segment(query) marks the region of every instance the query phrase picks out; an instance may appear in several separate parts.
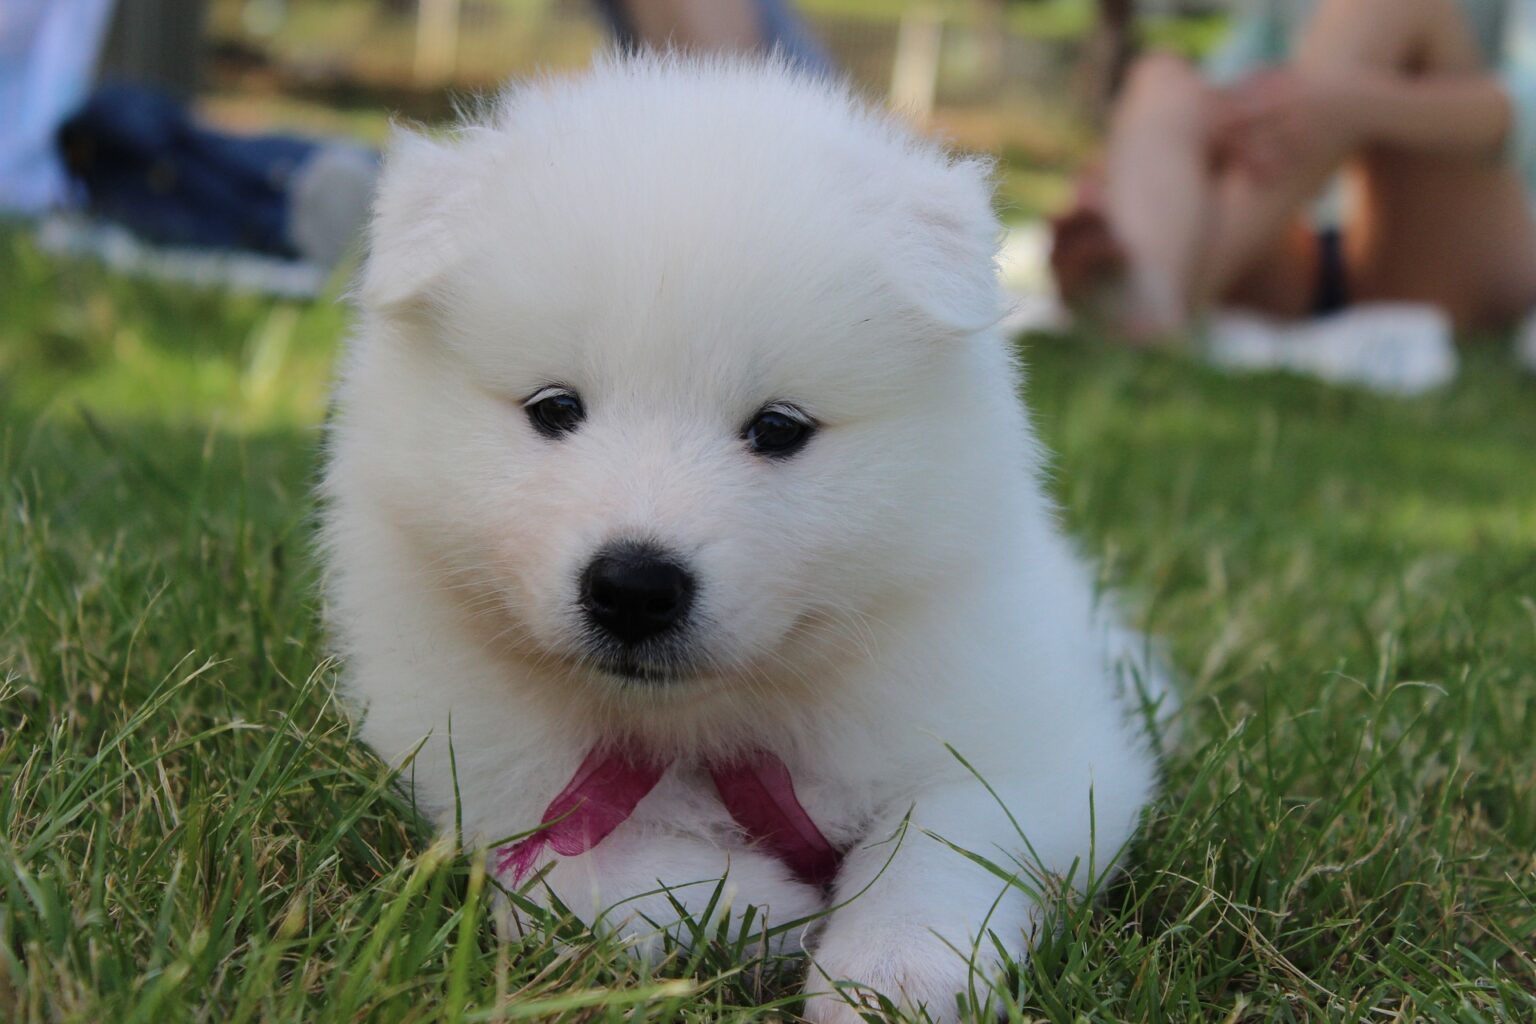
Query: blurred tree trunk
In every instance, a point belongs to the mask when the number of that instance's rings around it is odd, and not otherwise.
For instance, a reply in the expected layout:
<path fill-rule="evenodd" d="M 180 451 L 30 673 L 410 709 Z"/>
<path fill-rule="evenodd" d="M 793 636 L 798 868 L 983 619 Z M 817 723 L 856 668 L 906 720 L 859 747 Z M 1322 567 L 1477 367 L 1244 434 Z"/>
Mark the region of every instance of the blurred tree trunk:
<path fill-rule="evenodd" d="M 978 46 L 978 78 L 986 90 L 994 90 L 1003 79 L 1006 37 L 1005 0 L 972 0 L 974 16 L 974 31 Z"/>
<path fill-rule="evenodd" d="M 1098 16 L 1095 30 L 1088 43 L 1084 63 L 1083 95 L 1088 116 L 1097 124 L 1102 124 L 1107 118 L 1112 101 L 1135 54 L 1135 0 L 1096 0 Z"/>
<path fill-rule="evenodd" d="M 203 68 L 207 0 L 118 0 L 100 68 L 100 77 L 156 87 L 184 100 L 191 99 L 200 86 Z"/>
<path fill-rule="evenodd" d="M 944 28 L 944 23 L 939 9 L 932 4 L 920 3 L 908 8 L 902 15 L 898 30 L 889 95 L 889 105 L 918 125 L 925 125 L 931 116 L 935 102 Z"/>
<path fill-rule="evenodd" d="M 455 69 L 460 39 L 461 0 L 419 0 L 414 73 L 417 83 L 426 86 L 440 86 L 449 81 Z"/>

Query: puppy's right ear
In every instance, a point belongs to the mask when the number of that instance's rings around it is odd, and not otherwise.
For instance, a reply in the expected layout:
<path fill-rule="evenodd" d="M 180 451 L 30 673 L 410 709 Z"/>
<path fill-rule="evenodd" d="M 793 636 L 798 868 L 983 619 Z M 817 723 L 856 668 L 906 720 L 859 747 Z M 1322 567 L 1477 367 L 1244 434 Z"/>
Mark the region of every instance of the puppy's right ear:
<path fill-rule="evenodd" d="M 369 225 L 367 253 L 356 294 L 361 306 L 381 310 L 404 306 L 416 301 L 454 265 L 459 255 L 448 219 L 457 200 L 454 147 L 404 129 L 396 129 L 386 150 Z"/>

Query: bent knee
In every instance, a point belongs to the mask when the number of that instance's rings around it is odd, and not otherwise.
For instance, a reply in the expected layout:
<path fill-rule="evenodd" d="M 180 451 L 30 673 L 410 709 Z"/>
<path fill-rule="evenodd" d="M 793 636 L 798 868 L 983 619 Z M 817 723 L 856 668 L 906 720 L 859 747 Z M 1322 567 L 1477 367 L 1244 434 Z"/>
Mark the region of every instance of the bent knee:
<path fill-rule="evenodd" d="M 1153 53 L 1138 58 L 1128 71 L 1124 91 L 1119 103 L 1119 116 L 1145 120 L 1150 119 L 1169 129 L 1182 127 L 1203 132 L 1208 121 L 1208 109 L 1214 93 L 1212 88 L 1191 65 L 1179 57 L 1164 53 Z"/>
<path fill-rule="evenodd" d="M 1154 52 L 1139 57 L 1133 62 L 1126 75 L 1125 101 L 1141 100 L 1145 101 L 1156 100 L 1163 101 L 1175 97 L 1186 99 L 1205 96 L 1210 89 L 1196 68 L 1183 59 L 1170 53 Z"/>

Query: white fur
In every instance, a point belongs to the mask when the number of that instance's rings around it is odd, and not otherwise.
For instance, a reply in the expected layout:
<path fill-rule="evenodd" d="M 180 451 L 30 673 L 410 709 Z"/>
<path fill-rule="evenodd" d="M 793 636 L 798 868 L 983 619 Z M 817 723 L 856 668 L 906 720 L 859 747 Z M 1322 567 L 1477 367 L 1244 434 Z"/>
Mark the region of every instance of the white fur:
<path fill-rule="evenodd" d="M 787 761 L 807 811 L 848 854 L 832 902 L 869 890 L 831 915 L 812 942 L 811 991 L 852 978 L 949 1020 L 972 977 L 961 951 L 980 943 L 980 988 L 998 969 L 986 929 L 1021 957 L 1042 909 L 932 836 L 1008 865 L 1030 858 L 1005 813 L 945 746 L 960 751 L 1005 802 L 1048 872 L 1101 875 L 1132 832 L 1156 770 L 1115 674 L 1125 640 L 1098 614 L 1091 578 L 1056 528 L 1008 345 L 998 334 L 988 167 L 948 156 L 860 106 L 841 88 L 766 64 L 606 61 L 581 78 L 515 87 L 487 118 L 444 141 L 401 135 L 384 168 L 353 339 L 341 375 L 326 483 L 331 615 L 367 739 L 388 759 L 420 750 L 407 774 L 420 803 L 449 825 L 454 817 L 450 732 L 465 833 L 485 843 L 532 828 L 593 743 L 622 731 L 680 760 L 632 817 L 592 853 L 555 862 L 546 883 L 569 907 L 590 915 L 664 884 L 727 877 L 735 905 L 766 905 L 773 924 L 822 910 L 829 899 L 741 840 L 698 766 L 703 757 L 759 745 Z M 629 684 L 593 669 L 579 643 L 574 581 L 599 545 L 638 534 L 686 553 L 699 574 L 706 672 L 665 686 Z M 794 402 L 823 424 L 804 452 L 779 463 L 750 455 L 738 434 L 753 412 L 772 400 Z M 573 435 L 551 442 L 531 430 L 520 401 L 549 382 L 579 390 L 589 418 Z M 640 940 L 675 915 L 660 895 L 610 910 L 602 922 Z M 810 1007 L 818 1021 L 854 1019 L 839 1000 L 822 995 Z M 713 887 L 694 885 L 676 895 L 699 911 Z M 910 812 L 912 825 L 894 856 L 888 839 Z"/>

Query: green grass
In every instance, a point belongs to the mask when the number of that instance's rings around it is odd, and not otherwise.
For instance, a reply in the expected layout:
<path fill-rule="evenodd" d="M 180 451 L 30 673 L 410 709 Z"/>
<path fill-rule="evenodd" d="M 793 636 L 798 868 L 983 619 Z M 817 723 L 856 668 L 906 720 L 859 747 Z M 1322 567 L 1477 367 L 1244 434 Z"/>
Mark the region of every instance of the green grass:
<path fill-rule="evenodd" d="M 774 1005 L 790 1020 L 798 963 L 752 961 L 723 934 L 647 973 L 566 920 L 518 943 L 497 940 L 479 862 L 432 838 L 336 709 L 312 585 L 310 497 L 328 366 L 344 321 L 337 308 L 214 296 L 134 283 L 45 259 L 14 233 L 0 236 L 0 465 L 0 1019 L 19 1021 L 760 1021 Z M 1498 353 L 1475 351 L 1454 390 L 1416 402 L 1390 402 L 1289 380 L 1227 380 L 1178 359 L 1042 338 L 1027 344 L 1030 402 L 1058 459 L 1053 481 L 1071 526 L 1167 642 L 1190 687 L 1182 744 L 1169 758 L 1167 787 L 1119 882 L 1094 905 L 1072 907 L 1021 973 L 1019 1017 L 1063 1021 L 1536 1020 L 1536 386 L 1505 371 Z"/>

